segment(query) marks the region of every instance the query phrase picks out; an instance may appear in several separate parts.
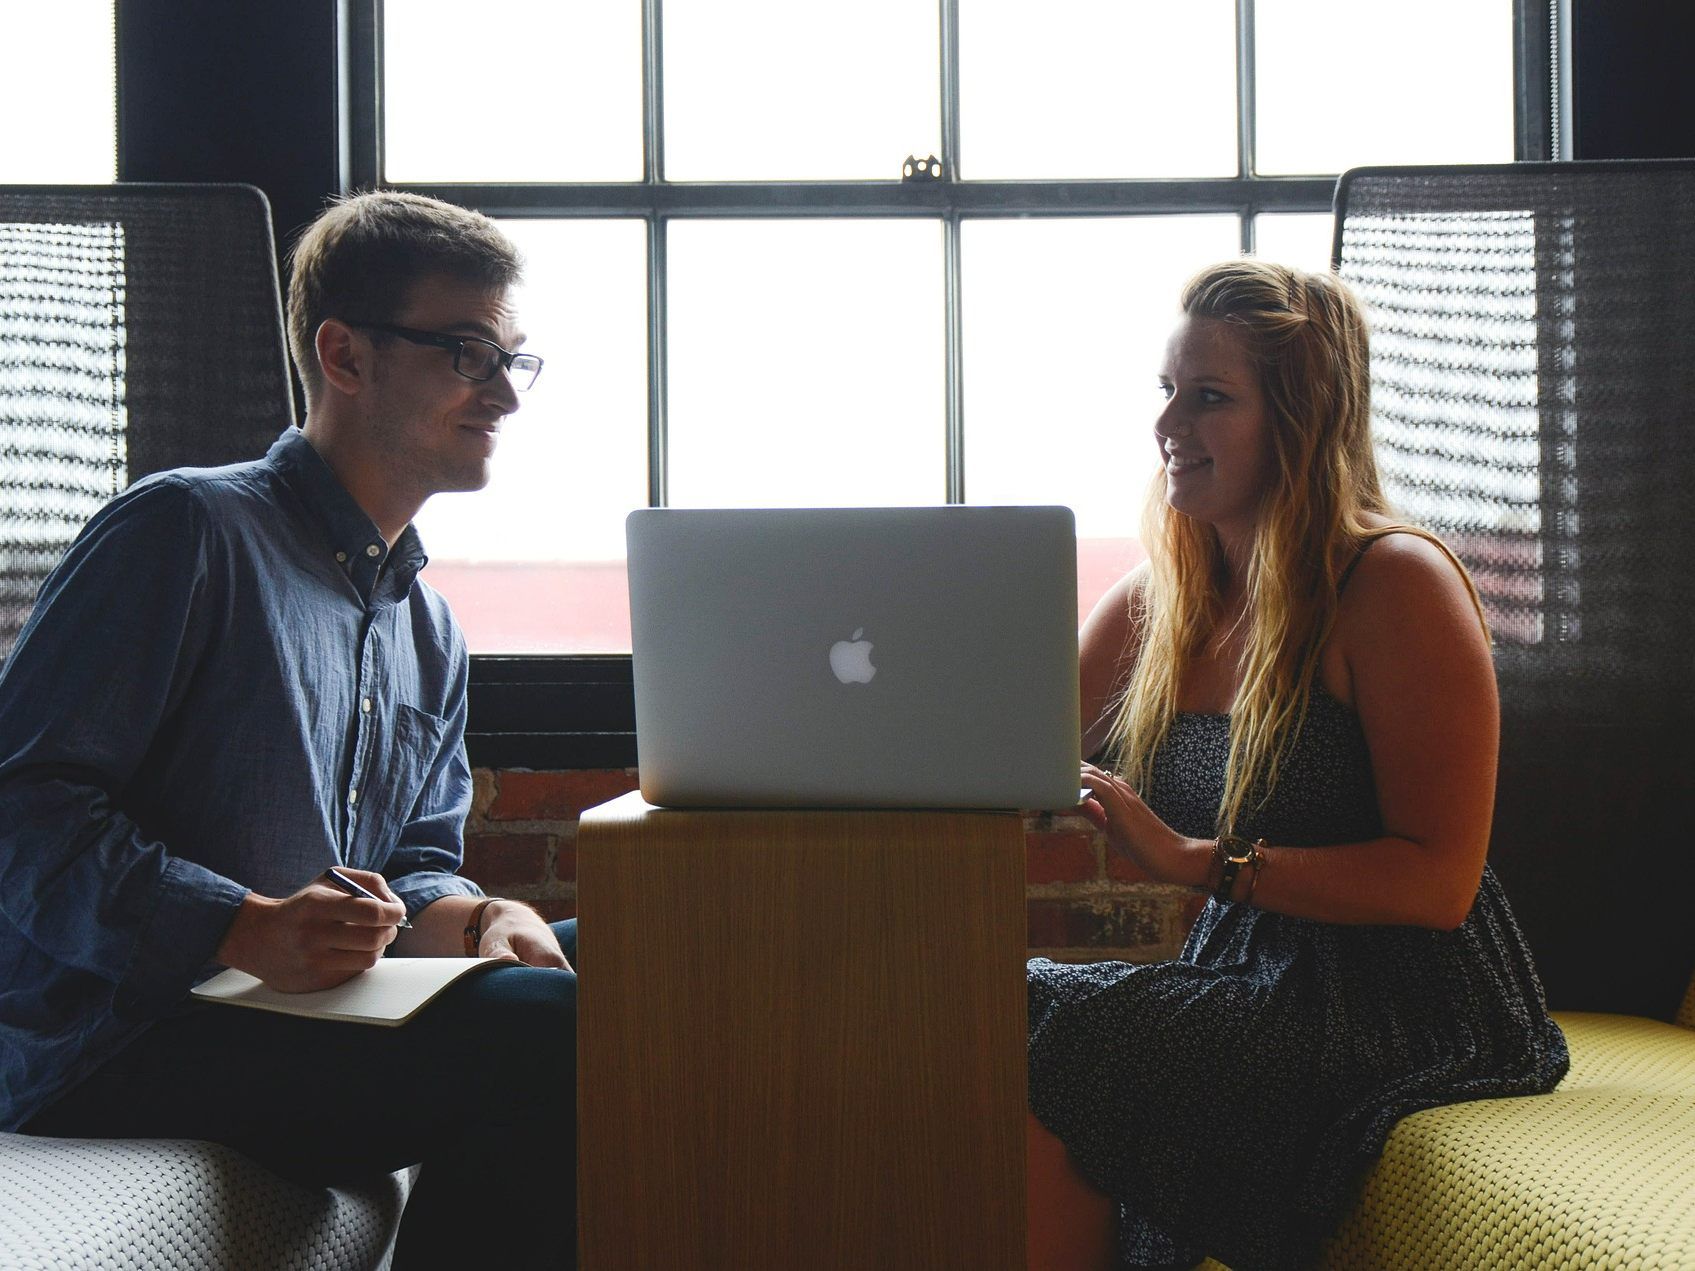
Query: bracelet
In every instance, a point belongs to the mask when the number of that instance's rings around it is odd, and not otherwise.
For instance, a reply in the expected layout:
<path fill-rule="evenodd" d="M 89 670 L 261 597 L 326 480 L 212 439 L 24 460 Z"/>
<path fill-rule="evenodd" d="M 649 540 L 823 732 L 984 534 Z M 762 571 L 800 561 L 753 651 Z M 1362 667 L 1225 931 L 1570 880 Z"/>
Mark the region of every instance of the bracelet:
<path fill-rule="evenodd" d="M 1237 877 L 1243 866 L 1250 866 L 1253 871 L 1247 895 L 1242 903 L 1249 903 L 1264 859 L 1261 849 L 1264 845 L 1264 839 L 1252 842 L 1238 836 L 1226 834 L 1215 840 L 1214 853 L 1221 863 L 1218 881 L 1213 891 L 1214 898 L 1221 902 L 1231 901 Z"/>
<path fill-rule="evenodd" d="M 1208 873 L 1207 879 L 1195 890 L 1208 895 L 1216 894 L 1223 871 L 1223 861 L 1220 842 L 1214 839 L 1209 860 Z"/>
<path fill-rule="evenodd" d="M 1252 873 L 1247 893 L 1243 900 L 1243 904 L 1252 904 L 1254 892 L 1261 869 L 1265 862 L 1265 858 L 1262 849 L 1267 846 L 1266 842 L 1262 837 L 1251 845 L 1251 859 Z"/>
<path fill-rule="evenodd" d="M 465 953 L 465 957 L 476 957 L 480 946 L 482 921 L 485 911 L 495 898 L 486 898 L 479 903 L 472 912 L 471 916 L 463 930 Z"/>

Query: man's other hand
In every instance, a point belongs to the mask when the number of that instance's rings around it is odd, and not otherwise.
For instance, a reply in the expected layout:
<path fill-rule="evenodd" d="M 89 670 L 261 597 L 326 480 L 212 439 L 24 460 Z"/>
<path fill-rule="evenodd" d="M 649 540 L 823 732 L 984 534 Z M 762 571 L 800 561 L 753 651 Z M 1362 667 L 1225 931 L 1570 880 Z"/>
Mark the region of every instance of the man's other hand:
<path fill-rule="evenodd" d="M 521 902 L 505 899 L 494 899 L 483 913 L 481 938 L 477 956 L 514 960 L 531 966 L 571 969 L 550 926 L 531 908 Z"/>
<path fill-rule="evenodd" d="M 269 986 L 285 992 L 304 992 L 333 987 L 374 966 L 394 937 L 406 910 L 379 873 L 343 868 L 344 872 L 382 899 L 374 900 L 348 895 L 328 882 L 316 880 L 286 899 L 278 900 L 251 893 L 245 898 L 217 953 L 217 961 L 255 976 Z"/>

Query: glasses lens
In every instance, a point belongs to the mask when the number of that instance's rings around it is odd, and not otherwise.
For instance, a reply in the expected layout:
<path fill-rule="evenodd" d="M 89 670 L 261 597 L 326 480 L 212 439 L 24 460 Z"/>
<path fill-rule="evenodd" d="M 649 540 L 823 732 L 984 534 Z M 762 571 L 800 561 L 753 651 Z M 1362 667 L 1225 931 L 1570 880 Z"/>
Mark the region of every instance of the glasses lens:
<path fill-rule="evenodd" d="M 524 391 L 530 388 L 538 377 L 542 367 L 542 357 L 530 354 L 519 354 L 514 356 L 510 364 L 509 373 L 515 390 Z"/>
<path fill-rule="evenodd" d="M 474 338 L 467 338 L 462 345 L 456 361 L 456 369 L 463 375 L 474 380 L 483 381 L 492 378 L 500 366 L 500 350 L 492 343 Z"/>

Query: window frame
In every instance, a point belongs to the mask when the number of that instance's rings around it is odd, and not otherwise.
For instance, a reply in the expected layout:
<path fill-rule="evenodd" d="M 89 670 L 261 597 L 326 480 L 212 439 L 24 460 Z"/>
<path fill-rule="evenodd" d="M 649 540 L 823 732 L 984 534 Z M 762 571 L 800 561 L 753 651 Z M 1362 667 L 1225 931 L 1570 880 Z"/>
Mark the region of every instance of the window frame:
<path fill-rule="evenodd" d="M 946 502 L 964 502 L 964 420 L 961 345 L 961 223 L 967 219 L 1224 213 L 1238 216 L 1241 250 L 1254 250 L 1255 218 L 1263 212 L 1331 212 L 1338 174 L 1261 176 L 1255 172 L 1255 0 L 1236 0 L 1237 173 L 1223 178 L 982 181 L 959 180 L 958 0 L 936 0 L 940 32 L 941 176 L 903 179 L 820 182 L 670 182 L 664 174 L 662 0 L 643 0 L 643 179 L 616 183 L 397 183 L 383 179 L 382 0 L 349 0 L 341 7 L 343 164 L 347 188 L 394 188 L 432 195 L 503 218 L 636 218 L 645 222 L 647 245 L 649 506 L 665 506 L 667 498 L 667 231 L 671 221 L 690 218 L 922 218 L 940 221 L 944 234 Z M 635 764 L 633 693 L 628 655 L 472 655 L 468 747 L 473 764 L 502 767 L 629 767 Z M 1565 59 L 1561 56 L 1570 0 L 1513 0 L 1515 159 L 1559 159 L 1569 148 Z"/>

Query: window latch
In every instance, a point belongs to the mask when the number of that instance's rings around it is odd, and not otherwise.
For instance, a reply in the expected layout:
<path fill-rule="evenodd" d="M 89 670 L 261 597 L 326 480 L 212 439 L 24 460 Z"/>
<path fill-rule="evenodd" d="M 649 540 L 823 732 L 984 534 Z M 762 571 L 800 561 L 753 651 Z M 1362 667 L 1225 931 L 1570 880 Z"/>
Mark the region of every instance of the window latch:
<path fill-rule="evenodd" d="M 941 161 L 932 154 L 922 159 L 909 154 L 904 163 L 902 179 L 904 183 L 932 181 L 939 181 L 943 179 L 943 166 Z"/>

